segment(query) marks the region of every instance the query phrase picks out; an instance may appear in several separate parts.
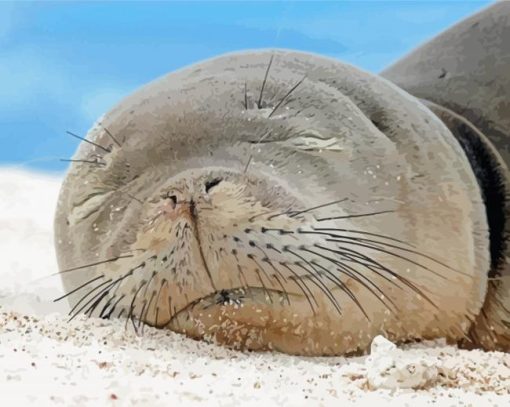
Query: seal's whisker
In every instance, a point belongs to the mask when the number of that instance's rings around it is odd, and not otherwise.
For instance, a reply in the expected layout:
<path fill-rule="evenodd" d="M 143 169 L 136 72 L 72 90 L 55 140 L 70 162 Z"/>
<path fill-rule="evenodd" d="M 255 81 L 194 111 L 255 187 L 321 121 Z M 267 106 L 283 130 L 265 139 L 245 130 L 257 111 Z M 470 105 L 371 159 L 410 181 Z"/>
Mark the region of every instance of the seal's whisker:
<path fill-rule="evenodd" d="M 336 266 L 338 271 L 343 274 L 349 277 L 360 284 L 365 288 L 381 302 L 385 307 L 391 311 L 391 307 L 387 304 L 381 296 L 386 297 L 385 293 L 372 281 L 364 275 L 360 271 L 353 268 L 344 264 L 338 260 L 325 255 L 315 251 L 308 249 L 302 249 L 331 263 Z M 390 304 L 394 306 L 393 302 L 389 299 Z"/>
<path fill-rule="evenodd" d="M 397 273 L 393 272 L 386 268 L 384 268 L 384 269 L 392 274 L 395 278 L 396 279 L 406 286 L 411 289 L 417 294 L 421 297 L 422 297 L 431 305 L 437 309 L 439 309 L 438 307 L 425 293 L 426 290 L 417 286 L 404 276 L 400 275 Z M 364 266 L 373 271 L 373 267 L 369 265 L 365 264 L 364 265 Z M 380 263 L 375 263 L 378 264 Z"/>
<path fill-rule="evenodd" d="M 97 299 L 97 300 L 92 303 L 92 304 L 84 313 L 91 317 L 93 313 L 98 306 L 101 302 L 110 292 L 108 289 L 107 291 L 103 292 Z"/>
<path fill-rule="evenodd" d="M 112 306 L 111 310 L 106 314 L 104 316 L 105 319 L 110 319 L 112 314 L 114 313 L 117 306 L 122 300 L 125 296 L 125 294 L 122 294 Z"/>
<path fill-rule="evenodd" d="M 125 311 L 125 308 L 122 308 L 118 314 L 117 317 L 119 320 Z"/>
<path fill-rule="evenodd" d="M 347 244 L 356 246 L 363 247 L 384 253 L 394 257 L 399 258 L 426 270 L 440 278 L 447 280 L 445 276 L 435 271 L 424 265 L 406 257 L 398 254 L 394 252 L 384 249 L 378 246 L 359 242 L 352 241 L 345 239 L 333 238 L 331 239 L 329 238 L 324 239 L 329 242 Z"/>
<path fill-rule="evenodd" d="M 297 277 L 302 280 L 307 279 L 312 283 L 318 287 L 325 295 L 337 311 L 339 315 L 343 315 L 342 314 L 341 308 L 337 300 L 331 292 L 329 288 L 325 285 L 321 278 L 319 278 L 323 276 L 319 273 L 315 273 L 311 271 L 306 267 L 299 261 L 293 263 L 307 272 L 305 273 L 307 274 Z"/>
<path fill-rule="evenodd" d="M 242 266 L 238 264 L 237 263 L 237 267 L 240 277 L 243 277 L 241 278 L 240 279 L 241 283 L 244 284 L 245 288 L 248 288 L 249 286 L 247 279 L 242 269 Z"/>
<path fill-rule="evenodd" d="M 279 273 L 284 280 L 285 280 L 285 278 L 281 273 L 280 271 L 276 269 L 262 249 L 260 249 L 257 245 L 256 247 L 260 250 L 262 251 L 265 257 L 261 261 L 270 264 L 273 269 L 278 274 L 273 274 L 272 276 L 278 283 L 283 293 L 285 293 L 288 302 L 290 306 L 290 303 L 288 293 L 287 291 L 278 277 Z M 271 280 L 268 274 L 265 270 L 263 266 L 253 258 L 252 257 L 252 261 L 253 261 L 262 269 L 268 280 L 271 284 Z"/>
<path fill-rule="evenodd" d="M 130 320 L 132 324 L 136 334 L 138 337 L 138 329 L 135 322 L 135 315 L 133 314 L 129 315 L 129 313 L 127 319 L 126 317 L 126 322 L 125 329 L 127 329 L 127 325 Z"/>
<path fill-rule="evenodd" d="M 304 75 L 303 78 L 298 81 L 285 95 L 276 105 L 273 109 L 268 116 L 268 118 L 270 118 L 282 104 L 301 84 L 305 79 L 306 77 L 306 75 Z"/>
<path fill-rule="evenodd" d="M 247 87 L 247 83 L 245 80 L 244 85 L 244 106 L 245 110 L 248 110 L 248 100 Z"/>
<path fill-rule="evenodd" d="M 159 306 L 156 306 L 155 311 L 155 325 L 153 325 L 157 328 L 159 328 L 158 320 L 159 316 L 159 310 L 160 310 Z"/>
<path fill-rule="evenodd" d="M 146 309 L 145 316 L 143 317 L 143 321 L 147 322 L 147 317 L 149 313 L 150 308 L 153 300 L 155 297 L 156 293 L 157 292 L 153 290 Z M 143 326 L 142 327 L 142 336 L 143 334 L 143 329 L 145 325 Z"/>
<path fill-rule="evenodd" d="M 187 313 L 186 317 L 188 321 L 190 318 L 190 313 L 196 306 L 204 301 L 204 298 L 201 297 L 196 299 L 192 301 L 189 301 L 189 298 L 186 297 L 186 304 L 179 309 L 177 310 L 174 304 L 173 309 L 173 314 L 171 314 L 170 322 L 179 314 L 186 310 L 188 312 Z M 171 301 L 170 296 L 168 299 L 170 304 Z M 176 321 L 178 322 L 178 318 Z"/>
<path fill-rule="evenodd" d="M 347 294 L 360 310 L 368 321 L 370 321 L 369 317 L 365 310 L 354 294 L 345 283 L 344 283 L 328 269 L 320 264 L 316 261 L 312 259 L 311 263 L 320 268 L 326 273 L 326 277 L 331 281 L 337 285 L 341 290 Z"/>
<path fill-rule="evenodd" d="M 272 134 L 271 130 L 269 130 L 261 136 L 259 140 L 255 143 L 255 147 L 257 147 L 265 138 L 271 134 Z M 244 168 L 244 169 L 243 173 L 245 174 L 246 173 L 251 162 L 253 158 L 253 156 L 254 155 L 250 154 L 249 158 Z"/>
<path fill-rule="evenodd" d="M 100 123 L 101 126 L 105 131 L 110 138 L 120 147 L 122 147 L 121 143 L 115 138 L 107 128 Z"/>
<path fill-rule="evenodd" d="M 132 323 L 135 330 L 135 332 L 138 336 L 138 328 L 137 328 L 133 318 L 134 316 L 134 311 L 136 307 L 136 306 L 135 302 L 138 295 L 141 290 L 147 283 L 147 281 L 143 280 L 138 288 L 134 293 L 132 297 L 127 318 L 126 319 L 126 324 L 125 329 L 127 329 L 127 324 L 130 319 Z"/>
<path fill-rule="evenodd" d="M 283 251 L 291 254 L 301 260 L 300 262 L 294 264 L 298 265 L 297 266 L 302 268 L 307 271 L 308 275 L 317 279 L 318 283 L 317 286 L 328 298 L 340 315 L 342 314 L 340 305 L 339 305 L 337 300 L 326 285 L 324 283 L 320 277 L 322 277 L 322 274 L 318 272 L 315 268 L 308 260 L 296 253 L 291 250 L 286 246 Z M 312 272 L 306 267 L 302 265 L 301 261 L 306 263 L 312 268 Z M 309 281 L 314 282 L 313 279 Z"/>
<path fill-rule="evenodd" d="M 276 273 L 280 275 L 281 278 L 285 281 L 286 281 L 286 279 L 284 275 L 278 270 L 277 270 L 271 262 L 268 255 L 267 254 L 257 243 L 253 242 L 253 247 L 255 247 L 260 251 L 261 251 L 264 256 L 265 257 L 261 260 L 264 262 L 265 262 L 269 263 Z"/>
<path fill-rule="evenodd" d="M 286 268 L 295 278 L 291 279 L 299 288 L 302 291 L 310 305 L 312 311 L 315 316 L 315 309 L 312 304 L 310 298 L 314 298 L 313 299 L 317 307 L 318 305 L 312 292 L 306 283 L 307 282 L 302 282 L 306 290 L 299 284 L 299 279 L 300 275 L 293 270 L 285 261 L 278 261 L 279 265 Z M 283 253 L 276 248 L 271 243 L 267 243 L 266 248 L 274 251 L 281 255 Z M 266 258 L 272 263 L 272 261 L 276 261 L 275 259 L 271 259 L 266 254 Z M 282 278 L 285 280 L 282 273 Z"/>
<path fill-rule="evenodd" d="M 310 228 L 315 231 L 332 232 L 344 232 L 356 234 L 362 234 L 381 238 L 390 240 L 407 245 L 411 247 L 415 247 L 415 245 L 393 237 L 385 235 L 358 230 L 341 228 L 317 228 L 313 226 Z"/>
<path fill-rule="evenodd" d="M 387 210 L 383 211 L 380 211 L 362 214 L 345 215 L 339 216 L 330 217 L 322 218 L 318 218 L 315 220 L 319 222 L 331 220 L 348 219 L 353 218 L 366 217 L 378 215 L 382 214 L 393 213 L 396 211 L 394 210 Z"/>
<path fill-rule="evenodd" d="M 113 281 L 110 279 L 91 290 L 80 299 L 71 310 L 68 315 L 74 314 L 70 320 L 72 320 L 80 312 L 92 301 L 100 295 L 106 290 L 110 290 L 116 285 L 123 281 L 126 278 L 132 275 L 135 270 L 141 267 L 144 267 L 145 263 L 146 262 L 142 262 L 142 263 L 135 267 L 130 269 L 127 273 Z M 91 300 L 84 305 L 81 309 L 74 313 L 75 310 L 83 300 L 95 291 L 102 286 L 107 283 L 111 283 L 104 288 L 98 293 L 95 294 Z"/>
<path fill-rule="evenodd" d="M 331 238 L 340 239 L 344 239 L 349 241 L 365 243 L 369 244 L 373 244 L 400 250 L 415 254 L 423 257 L 430 258 L 422 253 L 417 251 L 402 247 L 391 244 L 390 243 L 372 239 L 349 236 L 323 232 L 317 231 L 307 231 L 302 229 L 297 232 L 301 234 L 322 235 L 327 236 Z M 447 266 L 432 258 L 429 259 L 443 266 Z"/>
<path fill-rule="evenodd" d="M 163 213 L 163 211 L 158 211 L 156 215 L 146 222 L 148 225 L 152 225 Z"/>
<path fill-rule="evenodd" d="M 244 168 L 243 173 L 246 173 L 253 157 L 251 153 L 246 164 Z"/>
<path fill-rule="evenodd" d="M 140 204 L 144 204 L 144 202 L 138 198 L 131 194 L 126 191 L 122 191 L 120 190 L 118 191 L 127 195 L 134 200 L 140 203 Z"/>
<path fill-rule="evenodd" d="M 164 278 L 163 278 L 160 285 L 157 296 L 156 295 L 155 308 L 155 327 L 159 327 L 158 323 L 159 311 L 159 300 L 161 293 L 162 290 L 165 285 L 168 284 L 167 280 Z M 171 310 L 169 306 L 169 315 L 171 312 Z"/>
<path fill-rule="evenodd" d="M 406 278 L 388 268 L 370 257 L 350 249 L 344 247 L 340 247 L 341 250 L 337 250 L 330 248 L 325 247 L 315 244 L 314 246 L 319 249 L 338 254 L 346 255 L 345 251 L 352 252 L 362 256 L 375 265 L 381 269 L 389 274 L 396 279 L 401 282 L 421 296 L 422 296 L 432 305 L 436 308 L 436 304 L 429 299 L 424 293 L 423 289 L 421 289 L 412 283 Z M 391 282 L 396 286 L 395 282 L 390 280 L 378 272 L 371 266 L 365 263 L 357 262 L 356 263 L 361 265 L 372 271 L 381 277 Z M 380 287 L 375 286 L 378 291 L 383 295 L 386 295 L 378 288 Z M 368 281 L 373 285 L 371 281 L 361 274 Z M 342 263 L 343 267 L 347 267 L 348 266 Z M 388 298 L 390 301 L 392 300 Z"/>
<path fill-rule="evenodd" d="M 92 289 L 87 293 L 81 297 L 81 298 L 73 307 L 68 314 L 72 317 L 67 321 L 69 322 L 73 319 L 82 311 L 93 301 L 97 298 L 97 295 L 92 296 L 92 298 L 88 301 L 79 309 L 75 313 L 75 311 L 84 300 L 93 293 L 97 290 L 104 286 L 112 281 L 110 278 Z M 98 295 L 99 295 L 104 291 L 100 291 Z M 108 285 L 106 289 L 110 288 L 109 287 Z"/>
<path fill-rule="evenodd" d="M 457 270 L 446 264 L 422 252 L 418 252 L 418 251 L 398 246 L 383 242 L 373 240 L 369 239 L 354 239 L 353 237 L 349 237 L 341 236 L 342 239 L 353 240 L 360 242 L 366 242 L 378 245 L 380 245 L 404 251 L 409 253 L 414 254 L 432 261 L 439 265 L 440 265 L 450 270 L 460 274 L 469 276 L 470 275 L 458 270 Z M 420 267 L 425 268 L 425 267 L 420 265 Z M 407 258 L 405 259 L 410 261 Z M 337 236 L 331 236 L 336 237 Z"/>
<path fill-rule="evenodd" d="M 145 288 L 143 296 L 144 300 L 144 304 L 139 317 L 139 323 L 138 325 L 139 329 L 142 322 L 142 318 L 145 310 L 146 305 L 147 307 L 147 313 L 148 311 L 150 306 L 150 302 L 147 304 L 146 298 L 148 289 L 155 276 L 157 275 L 157 272 L 154 270 L 152 273 L 150 278 L 145 286 Z M 151 301 L 155 294 L 153 291 L 152 294 L 150 301 Z M 143 335 L 143 331 L 142 329 L 142 333 Z"/>
<path fill-rule="evenodd" d="M 264 256 L 261 261 L 266 263 L 269 264 L 276 274 L 273 274 L 273 278 L 276 279 L 282 290 L 285 293 L 288 304 L 290 305 L 290 302 L 288 293 L 285 288 L 283 284 L 278 277 L 278 274 L 285 282 L 286 280 L 285 276 L 274 266 L 266 252 L 258 245 L 254 242 L 252 242 L 254 247 L 261 251 Z"/>
<path fill-rule="evenodd" d="M 283 284 L 278 276 L 278 274 L 273 274 L 272 276 L 278 283 L 282 290 L 285 295 L 285 298 L 289 306 L 291 306 L 290 298 L 288 292 L 285 288 Z M 277 269 L 273 266 L 273 267 L 275 270 Z"/>
<path fill-rule="evenodd" d="M 294 282 L 304 295 L 307 300 L 309 304 L 313 314 L 316 315 L 316 311 L 314 306 L 312 303 L 312 298 L 318 308 L 318 304 L 315 297 L 306 283 L 306 282 L 301 280 L 301 276 L 297 273 L 285 262 L 279 262 L 280 266 L 284 267 L 292 273 L 292 276 L 288 278 Z M 303 285 L 301 287 L 300 281 Z"/>
<path fill-rule="evenodd" d="M 282 212 L 276 214 L 270 215 L 270 216 L 265 219 L 269 221 L 270 221 L 279 216 L 286 215 L 288 215 L 292 213 L 292 211 L 290 208 Z"/>
<path fill-rule="evenodd" d="M 257 103 L 257 106 L 260 110 L 262 107 L 262 103 L 263 93 L 266 83 L 271 66 L 273 61 L 274 55 L 275 54 L 271 54 L 270 58 L 265 74 L 262 84 L 260 92 L 259 99 Z"/>
<path fill-rule="evenodd" d="M 337 204 L 343 202 L 344 202 L 349 199 L 348 198 L 345 198 L 337 200 L 331 202 L 315 206 L 304 210 L 298 211 L 294 211 L 290 216 L 290 217 L 294 217 L 303 213 L 309 212 L 318 209 Z"/>
<path fill-rule="evenodd" d="M 144 294 L 144 298 L 146 297 L 148 289 L 152 281 L 157 274 L 158 273 L 154 270 L 151 275 L 150 279 L 148 281 L 147 285 L 145 287 Z"/>
<path fill-rule="evenodd" d="M 331 252 L 337 254 L 341 254 L 341 260 L 338 260 L 335 264 L 340 268 L 344 270 L 348 270 L 360 276 L 367 281 L 382 295 L 384 295 L 384 292 L 368 278 L 364 274 L 352 267 L 345 263 L 347 262 L 356 264 L 360 265 L 368 269 L 391 284 L 400 289 L 403 289 L 397 283 L 387 276 L 379 272 L 378 269 L 390 272 L 388 273 L 392 275 L 394 274 L 391 271 L 385 268 L 372 266 L 367 263 L 361 261 L 354 256 L 342 251 L 337 251 L 332 249 Z M 314 247 L 321 249 L 326 250 L 328 249 L 318 245 Z M 368 262 L 373 259 L 368 258 Z"/>
<path fill-rule="evenodd" d="M 252 216 L 247 220 L 251 223 L 257 218 L 261 216 L 270 214 L 276 211 L 274 210 L 270 211 L 265 211 Z"/>
<path fill-rule="evenodd" d="M 370 285 L 374 287 L 380 295 L 378 296 L 380 301 L 392 312 L 394 312 L 384 301 L 385 298 L 397 311 L 398 308 L 391 298 L 379 287 L 360 271 L 353 267 L 345 263 L 347 262 L 351 262 L 357 265 L 364 267 L 380 277 L 387 281 L 398 289 L 403 290 L 397 283 L 388 277 L 378 271 L 376 268 L 369 265 L 358 260 L 353 260 L 352 258 L 346 257 L 348 258 L 338 262 L 337 267 L 345 272 L 346 275 L 349 272 L 355 273 L 370 283 Z M 348 256 L 348 254 L 343 254 L 343 256 Z"/>
<path fill-rule="evenodd" d="M 116 294 L 113 295 L 109 297 L 109 298 L 99 313 L 99 318 L 103 318 L 105 315 L 105 313 L 108 308 L 112 302 L 113 301 L 117 298 Z"/>
<path fill-rule="evenodd" d="M 368 268 L 382 278 L 389 282 L 398 287 L 398 286 L 393 280 L 377 271 L 375 267 L 366 263 L 360 261 L 360 259 L 364 260 L 372 264 L 381 270 L 385 271 L 393 277 L 397 277 L 399 275 L 380 263 L 376 261 L 370 257 L 364 254 L 354 250 L 340 246 L 336 249 L 325 247 L 318 244 L 314 244 L 314 247 L 338 255 L 342 256 L 342 260 L 346 261 L 350 261 Z M 338 265 L 341 265 L 345 267 L 349 267 L 339 261 L 338 260 Z M 381 294 L 385 294 L 378 288 L 380 287 L 374 286 Z M 367 278 L 360 273 L 365 279 Z M 368 281 L 373 284 L 369 279 Z"/>
<path fill-rule="evenodd" d="M 171 317 L 170 321 L 172 319 L 173 319 L 174 316 L 177 315 L 177 310 L 175 304 L 172 304 L 172 297 L 170 296 L 167 297 L 168 306 L 170 311 L 169 314 Z M 180 327 L 180 323 L 178 322 L 179 327 Z M 173 309 L 173 314 L 172 312 Z"/>
<path fill-rule="evenodd" d="M 287 230 L 280 228 L 271 228 L 261 227 L 261 232 L 264 233 L 271 231 L 277 232 L 281 235 L 291 235 L 296 234 L 294 233 L 296 232 Z"/>
<path fill-rule="evenodd" d="M 331 236 L 336 239 L 325 239 L 327 241 L 349 244 L 357 245 L 357 243 L 364 244 L 365 247 L 384 252 L 393 256 L 398 257 L 409 262 L 427 270 L 437 275 L 442 278 L 446 278 L 427 267 L 408 258 L 385 250 L 379 247 L 379 245 L 398 250 L 400 250 L 423 257 L 460 274 L 467 275 L 459 270 L 456 270 L 446 264 L 423 253 L 410 249 L 377 240 L 364 238 L 358 238 L 351 236 L 340 235 L 333 233 L 323 232 L 318 229 L 314 229 L 313 231 L 308 231 L 298 228 L 297 233 L 303 234 L 322 235 Z M 265 229 L 269 231 L 274 229 Z"/>
<path fill-rule="evenodd" d="M 77 162 L 95 165 L 100 166 L 106 166 L 106 163 L 99 162 L 98 160 L 91 160 L 73 159 L 62 159 L 61 157 L 60 161 L 65 162 Z"/>
<path fill-rule="evenodd" d="M 323 232 L 315 228 L 314 231 L 307 231 L 300 229 L 297 233 L 307 234 L 311 234 L 324 235 L 329 236 L 333 238 L 343 239 L 352 241 L 365 243 L 379 245 L 403 251 L 414 254 L 432 261 L 435 263 L 458 273 L 466 275 L 466 274 L 460 271 L 455 269 L 448 265 L 422 252 L 407 248 L 376 240 L 372 239 L 364 238 L 358 238 L 351 236 L 341 235 L 333 233 Z"/>
<path fill-rule="evenodd" d="M 95 277 L 74 289 L 68 292 L 64 295 L 57 298 L 53 300 L 53 302 L 57 302 L 73 294 L 92 283 L 100 279 L 105 277 L 104 275 L 100 275 L 100 276 Z"/>
<path fill-rule="evenodd" d="M 337 204 L 345 201 L 349 198 L 342 198 L 344 199 L 337 200 L 327 203 L 308 208 L 304 210 L 297 211 L 287 210 L 274 215 L 269 216 L 267 219 L 269 221 L 279 216 L 284 215 L 289 215 L 289 217 L 293 218 L 300 214 L 310 212 L 319 209 Z"/>
<path fill-rule="evenodd" d="M 134 257 L 134 255 L 122 255 L 120 256 L 116 256 L 116 257 L 88 264 L 67 269 L 59 271 L 59 272 L 54 274 L 54 275 L 66 273 L 91 267 L 106 263 L 117 261 L 117 260 L 125 258 Z M 142 249 L 138 249 L 136 250 L 140 250 Z"/>
<path fill-rule="evenodd" d="M 138 320 L 138 329 L 142 328 L 141 331 L 142 336 L 143 334 L 142 318 L 144 317 L 144 313 L 146 309 L 147 305 L 147 301 L 145 298 L 142 303 L 142 308 L 139 315 Z M 147 288 L 147 285 L 146 286 Z"/>
<path fill-rule="evenodd" d="M 368 269 L 398 288 L 402 289 L 394 280 L 383 274 L 378 271 L 381 270 L 386 272 L 395 278 L 397 274 L 385 267 L 368 256 L 365 255 L 353 250 L 349 250 L 342 248 L 343 250 L 334 251 L 339 253 L 341 257 L 341 261 L 343 265 L 347 266 L 344 262 L 357 264 L 362 266 Z M 318 245 L 316 247 L 320 248 Z"/>
<path fill-rule="evenodd" d="M 272 297 L 270 292 L 267 287 L 264 283 L 262 278 L 260 274 L 260 270 L 262 270 L 264 274 L 271 285 L 271 281 L 267 273 L 258 263 L 254 258 L 253 254 L 248 254 L 247 257 L 254 262 L 259 267 L 255 268 L 255 273 L 256 273 L 261 284 L 263 288 L 266 293 L 266 299 L 270 301 L 270 303 L 273 303 Z"/>
<path fill-rule="evenodd" d="M 78 135 L 75 134 L 69 131 L 66 131 L 67 134 L 78 139 L 83 141 L 96 147 L 99 148 L 108 153 L 111 153 L 112 151 L 111 149 L 107 148 Z"/>

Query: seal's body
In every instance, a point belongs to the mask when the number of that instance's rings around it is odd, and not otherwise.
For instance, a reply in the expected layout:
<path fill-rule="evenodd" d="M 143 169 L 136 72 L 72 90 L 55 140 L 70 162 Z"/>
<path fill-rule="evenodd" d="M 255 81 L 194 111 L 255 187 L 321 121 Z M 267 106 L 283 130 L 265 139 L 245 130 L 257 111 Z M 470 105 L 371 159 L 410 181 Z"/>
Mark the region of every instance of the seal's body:
<path fill-rule="evenodd" d="M 464 148 L 481 188 L 490 231 L 490 243 L 491 265 L 488 275 L 490 280 L 485 305 L 470 333 L 471 340 L 486 347 L 507 349 L 510 345 L 510 272 L 508 243 L 510 232 L 509 172 L 510 158 L 510 2 L 501 1 L 461 22 L 417 49 L 408 56 L 382 72 L 382 76 L 386 77 L 403 89 L 418 97 L 441 118 Z"/>
<path fill-rule="evenodd" d="M 420 101 L 387 80 L 334 60 L 299 52 L 272 50 L 226 55 L 191 66 L 155 81 L 124 100 L 94 127 L 81 147 L 63 185 L 56 217 L 57 254 L 73 314 L 84 312 L 106 318 L 124 316 L 137 328 L 142 322 L 245 349 L 274 349 L 293 354 L 320 355 L 343 354 L 363 350 L 379 332 L 396 341 L 440 337 L 457 341 L 468 338 L 489 347 L 505 346 L 504 331 L 497 331 L 497 340 L 484 342 L 469 333 L 486 302 L 491 260 L 491 238 L 483 180 L 475 166 L 483 162 L 468 150 L 475 145 L 496 161 L 500 157 L 476 127 L 466 137 L 429 101 Z"/>

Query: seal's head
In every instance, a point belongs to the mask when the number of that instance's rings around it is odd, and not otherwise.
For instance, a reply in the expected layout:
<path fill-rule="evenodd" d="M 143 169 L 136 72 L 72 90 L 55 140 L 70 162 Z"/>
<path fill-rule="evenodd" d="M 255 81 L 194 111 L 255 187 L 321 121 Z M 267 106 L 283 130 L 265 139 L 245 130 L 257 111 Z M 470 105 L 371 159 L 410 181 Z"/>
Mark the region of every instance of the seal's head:
<path fill-rule="evenodd" d="M 487 224 L 476 180 L 461 149 L 444 125 L 425 106 L 387 81 L 338 62 L 313 55 L 287 51 L 262 51 L 222 56 L 175 72 L 141 89 L 112 110 L 91 131 L 79 151 L 63 185 L 56 218 L 57 254 L 73 313 L 85 312 L 104 317 L 126 316 L 137 327 L 142 322 L 245 349 L 275 349 L 294 354 L 338 354 L 365 349 L 374 335 L 383 332 L 394 339 L 441 336 L 461 338 L 483 302 L 485 282 L 477 270 L 488 269 Z"/>

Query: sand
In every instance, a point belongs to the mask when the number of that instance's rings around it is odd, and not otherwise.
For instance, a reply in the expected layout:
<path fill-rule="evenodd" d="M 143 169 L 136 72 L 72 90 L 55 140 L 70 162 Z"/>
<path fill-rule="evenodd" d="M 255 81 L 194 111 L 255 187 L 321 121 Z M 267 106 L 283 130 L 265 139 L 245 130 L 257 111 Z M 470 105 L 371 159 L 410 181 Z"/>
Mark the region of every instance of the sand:
<path fill-rule="evenodd" d="M 192 340 L 171 332 L 144 327 L 143 334 L 134 332 L 130 325 L 118 320 L 107 321 L 79 316 L 68 323 L 67 304 L 51 302 L 63 292 L 57 272 L 52 239 L 52 220 L 61 178 L 5 168 L 0 170 L 0 252 L 5 265 L 0 270 L 0 406 L 43 405 L 88 406 L 114 405 L 123 406 L 138 405 L 149 406 L 192 405 L 223 406 L 288 405 L 378 405 L 505 406 L 510 404 L 510 353 L 459 350 L 441 340 L 397 347 L 382 337 L 374 339 L 370 356 L 351 358 L 305 358 L 272 353 L 243 353 Z"/>

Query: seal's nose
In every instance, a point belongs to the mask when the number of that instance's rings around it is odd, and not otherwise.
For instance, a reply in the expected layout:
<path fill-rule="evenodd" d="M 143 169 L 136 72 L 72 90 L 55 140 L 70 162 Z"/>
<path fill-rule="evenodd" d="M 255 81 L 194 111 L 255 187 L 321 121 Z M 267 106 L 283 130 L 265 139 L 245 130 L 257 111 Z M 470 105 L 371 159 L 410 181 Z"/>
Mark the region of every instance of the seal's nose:
<path fill-rule="evenodd" d="M 180 205 L 184 204 L 188 204 L 191 202 L 183 196 L 172 191 L 168 191 L 170 192 L 166 192 L 160 196 L 163 201 L 163 207 L 166 212 L 172 212 L 178 210 Z"/>

